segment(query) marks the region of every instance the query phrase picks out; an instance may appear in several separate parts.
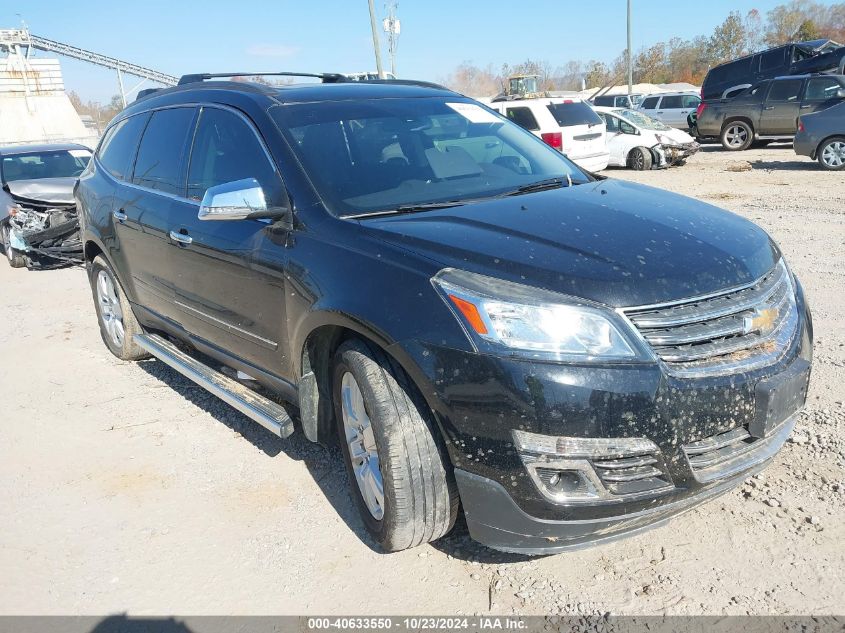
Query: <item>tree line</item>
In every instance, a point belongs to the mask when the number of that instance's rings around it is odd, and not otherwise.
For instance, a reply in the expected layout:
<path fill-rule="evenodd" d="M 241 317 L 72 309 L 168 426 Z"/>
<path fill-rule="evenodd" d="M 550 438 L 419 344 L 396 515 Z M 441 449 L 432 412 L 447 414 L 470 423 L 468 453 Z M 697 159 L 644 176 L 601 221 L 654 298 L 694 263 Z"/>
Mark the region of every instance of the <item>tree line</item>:
<path fill-rule="evenodd" d="M 701 35 L 688 40 L 675 37 L 635 51 L 632 57 L 634 83 L 665 83 L 684 82 L 700 85 L 709 68 L 738 57 L 789 42 L 819 39 L 831 39 L 845 44 L 845 2 L 825 5 L 813 0 L 792 0 L 767 11 L 764 17 L 756 8 L 744 15 L 734 10 L 708 35 Z M 501 92 L 505 78 L 512 74 L 538 74 L 543 90 L 581 90 L 583 80 L 588 88 L 596 88 L 610 84 L 623 83 L 627 80 L 626 50 L 623 50 L 611 64 L 596 60 L 571 60 L 559 67 L 548 62 L 529 59 L 513 65 L 506 63 L 497 71 L 492 64 L 482 68 L 469 61 L 463 62 L 447 77 L 440 81 L 449 87 L 470 96 L 488 96 Z"/>

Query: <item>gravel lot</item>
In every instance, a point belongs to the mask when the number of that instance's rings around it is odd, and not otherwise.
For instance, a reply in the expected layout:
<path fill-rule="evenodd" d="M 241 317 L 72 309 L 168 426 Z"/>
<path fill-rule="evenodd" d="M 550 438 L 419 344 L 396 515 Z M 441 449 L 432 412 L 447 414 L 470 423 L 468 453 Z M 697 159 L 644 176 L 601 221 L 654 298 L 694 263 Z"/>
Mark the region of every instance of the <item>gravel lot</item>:
<path fill-rule="evenodd" d="M 461 527 L 438 544 L 387 556 L 372 549 L 349 497 L 339 453 L 308 443 L 298 432 L 288 441 L 279 440 L 158 362 L 122 363 L 111 356 L 99 339 L 88 283 L 81 268 L 40 273 L 0 266 L 0 386 L 0 479 L 0 614 L 274 614 L 283 613 L 386 614 L 448 613 L 845 614 L 845 319 L 845 174 L 823 173 L 787 146 L 729 155 L 709 146 L 682 168 L 638 174 L 619 170 L 607 174 L 681 192 L 729 209 L 760 223 L 777 240 L 807 290 L 816 323 L 816 358 L 808 403 L 793 437 L 771 467 L 732 493 L 676 519 L 668 526 L 620 542 L 573 553 L 534 559 L 498 554 L 473 543 Z M 727 163 L 748 159 L 754 169 L 740 173 L 724 171 Z"/>

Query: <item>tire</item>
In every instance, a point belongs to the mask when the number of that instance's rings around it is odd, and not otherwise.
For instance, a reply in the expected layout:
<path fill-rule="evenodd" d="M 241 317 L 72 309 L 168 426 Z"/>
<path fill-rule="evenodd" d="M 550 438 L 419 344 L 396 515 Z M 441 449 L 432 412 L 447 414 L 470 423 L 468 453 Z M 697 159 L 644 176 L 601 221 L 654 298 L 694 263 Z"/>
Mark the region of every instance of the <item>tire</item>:
<path fill-rule="evenodd" d="M 111 267 L 102 256 L 96 256 L 90 268 L 89 277 L 102 339 L 110 351 L 121 360 L 131 361 L 149 358 L 149 354 L 134 342 L 134 335 L 144 333 L 142 328 L 135 317 L 130 304 Z"/>
<path fill-rule="evenodd" d="M 648 148 L 644 147 L 634 147 L 629 153 L 627 159 L 628 168 L 639 171 L 646 171 L 651 169 L 653 161 L 652 155 Z"/>
<path fill-rule="evenodd" d="M 342 344 L 335 354 L 333 376 L 333 398 L 338 432 L 353 496 L 367 530 L 385 551 L 399 551 L 433 541 L 447 534 L 453 527 L 458 508 L 457 489 L 448 459 L 436 436 L 437 431 L 431 413 L 404 371 L 384 353 L 361 340 L 353 339 Z M 378 492 L 380 482 L 382 495 L 380 500 Z M 355 451 L 355 466 L 351 453 Z"/>
<path fill-rule="evenodd" d="M 26 266 L 27 262 L 27 258 L 26 254 L 12 248 L 10 244 L 10 227 L 5 223 L 0 226 L 0 231 L 2 231 L 2 242 L 5 255 L 9 264 L 13 268 L 21 268 Z"/>
<path fill-rule="evenodd" d="M 819 147 L 817 154 L 817 159 L 821 167 L 826 170 L 837 171 L 845 169 L 845 137 L 840 136 L 825 140 Z"/>
<path fill-rule="evenodd" d="M 724 149 L 731 151 L 737 151 L 746 150 L 754 141 L 754 132 L 750 125 L 745 121 L 737 120 L 725 124 L 720 135 L 720 141 Z"/>

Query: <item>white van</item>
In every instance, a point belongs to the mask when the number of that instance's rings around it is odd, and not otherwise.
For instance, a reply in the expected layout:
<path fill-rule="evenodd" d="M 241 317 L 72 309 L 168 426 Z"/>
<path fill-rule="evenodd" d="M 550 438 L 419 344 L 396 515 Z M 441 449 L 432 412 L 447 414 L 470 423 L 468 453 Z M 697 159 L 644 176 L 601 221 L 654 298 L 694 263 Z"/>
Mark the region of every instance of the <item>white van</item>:
<path fill-rule="evenodd" d="M 651 95 L 643 99 L 637 109 L 641 110 L 647 115 L 660 121 L 674 128 L 685 130 L 689 130 L 689 115 L 695 112 L 702 99 L 696 92 L 674 92 Z"/>
<path fill-rule="evenodd" d="M 597 172 L 607 168 L 609 156 L 606 144 L 606 135 L 604 122 L 593 110 L 588 103 L 580 99 L 562 98 L 535 98 L 498 101 L 490 103 L 490 107 L 541 138 L 547 143 L 560 151 L 578 165 L 591 172 Z"/>

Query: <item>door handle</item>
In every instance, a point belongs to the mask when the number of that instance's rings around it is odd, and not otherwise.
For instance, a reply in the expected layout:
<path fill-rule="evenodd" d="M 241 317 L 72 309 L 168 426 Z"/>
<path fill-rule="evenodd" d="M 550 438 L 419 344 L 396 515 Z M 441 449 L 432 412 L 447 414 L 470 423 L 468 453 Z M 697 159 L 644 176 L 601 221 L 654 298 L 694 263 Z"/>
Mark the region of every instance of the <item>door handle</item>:
<path fill-rule="evenodd" d="M 113 218 L 119 222 L 120 223 L 122 223 L 126 221 L 128 217 L 126 213 L 122 210 L 123 209 L 119 210 L 113 211 Z"/>
<path fill-rule="evenodd" d="M 192 243 L 192 238 L 188 235 L 174 231 L 170 231 L 169 235 L 172 240 L 182 245 L 188 245 Z"/>
<path fill-rule="evenodd" d="M 764 109 L 765 110 L 769 111 L 770 110 L 774 110 L 775 108 L 775 106 L 765 106 Z"/>
<path fill-rule="evenodd" d="M 803 105 L 799 107 L 802 109 L 808 109 L 813 107 L 814 106 L 807 104 L 809 105 Z"/>

